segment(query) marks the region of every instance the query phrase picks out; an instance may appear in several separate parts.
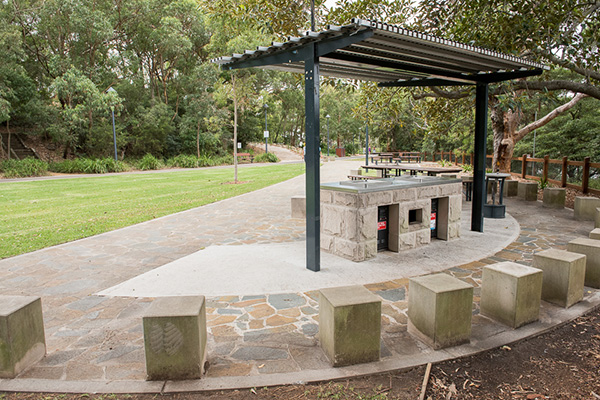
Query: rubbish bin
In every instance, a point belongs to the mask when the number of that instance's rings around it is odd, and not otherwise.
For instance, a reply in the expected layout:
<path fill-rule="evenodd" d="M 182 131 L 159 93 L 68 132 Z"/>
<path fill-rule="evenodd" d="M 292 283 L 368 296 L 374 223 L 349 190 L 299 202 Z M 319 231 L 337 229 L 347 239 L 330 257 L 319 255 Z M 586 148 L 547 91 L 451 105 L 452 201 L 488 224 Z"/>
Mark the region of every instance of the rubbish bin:
<path fill-rule="evenodd" d="M 431 204 L 431 213 L 430 222 L 431 238 L 437 238 L 437 225 L 438 203 L 438 198 L 433 198 Z"/>
<path fill-rule="evenodd" d="M 377 250 L 379 251 L 388 249 L 388 236 L 389 228 L 388 224 L 389 214 L 389 206 L 378 206 L 378 218 L 377 227 L 378 231 L 377 236 Z"/>

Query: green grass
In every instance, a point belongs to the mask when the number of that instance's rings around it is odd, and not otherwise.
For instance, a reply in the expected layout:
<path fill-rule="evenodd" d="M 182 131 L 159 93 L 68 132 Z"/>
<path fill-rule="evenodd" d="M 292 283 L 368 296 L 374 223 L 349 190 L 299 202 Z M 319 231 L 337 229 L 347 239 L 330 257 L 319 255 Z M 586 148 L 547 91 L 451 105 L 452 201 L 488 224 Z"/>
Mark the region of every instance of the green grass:
<path fill-rule="evenodd" d="M 240 168 L 238 179 L 248 183 L 234 185 L 225 183 L 233 181 L 233 169 L 204 169 L 200 170 L 111 176 L 22 182 L 0 182 L 0 259 L 87 237 L 196 207 L 259 189 L 288 179 L 304 173 L 303 164 L 290 164 Z"/>

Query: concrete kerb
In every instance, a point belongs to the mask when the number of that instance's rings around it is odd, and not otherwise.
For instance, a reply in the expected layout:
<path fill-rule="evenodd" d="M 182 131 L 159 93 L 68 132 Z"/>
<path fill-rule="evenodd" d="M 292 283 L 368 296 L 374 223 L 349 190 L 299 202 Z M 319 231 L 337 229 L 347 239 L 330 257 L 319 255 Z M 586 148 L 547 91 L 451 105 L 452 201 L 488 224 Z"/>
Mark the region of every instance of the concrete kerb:
<path fill-rule="evenodd" d="M 89 381 L 65 381 L 34 379 L 8 379 L 0 380 L 0 391 L 19 392 L 94 393 L 160 393 L 164 394 L 173 393 L 213 391 L 296 384 L 307 384 L 339 379 L 353 378 L 372 374 L 409 369 L 430 363 L 437 363 L 468 355 L 473 355 L 502 346 L 514 343 L 546 333 L 600 307 L 600 292 L 597 291 L 580 302 L 567 309 L 542 302 L 542 309 L 551 308 L 553 316 L 549 321 L 543 317 L 538 321 L 514 330 L 508 330 L 481 340 L 472 339 L 470 344 L 419 354 L 413 357 L 388 359 L 376 362 L 345 367 L 316 370 L 305 370 L 298 372 L 251 376 L 205 377 L 200 380 L 182 381 L 111 381 L 107 382 Z"/>

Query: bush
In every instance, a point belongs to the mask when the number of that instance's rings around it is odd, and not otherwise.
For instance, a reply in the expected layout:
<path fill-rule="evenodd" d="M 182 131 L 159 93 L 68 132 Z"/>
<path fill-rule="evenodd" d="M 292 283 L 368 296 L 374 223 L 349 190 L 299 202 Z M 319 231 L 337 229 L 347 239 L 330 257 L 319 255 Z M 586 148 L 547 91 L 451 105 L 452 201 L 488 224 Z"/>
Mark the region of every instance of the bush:
<path fill-rule="evenodd" d="M 0 164 L 0 170 L 6 178 L 17 178 L 48 175 L 48 163 L 44 162 L 44 161 L 28 157 L 22 160 L 16 160 L 12 159 L 3 161 Z"/>
<path fill-rule="evenodd" d="M 175 157 L 168 160 L 167 164 L 172 167 L 187 168 L 196 168 L 200 165 L 200 161 L 197 157 L 190 155 L 179 155 Z"/>
<path fill-rule="evenodd" d="M 141 170 L 154 170 L 159 169 L 164 167 L 164 166 L 163 162 L 158 159 L 151 154 L 146 154 L 145 156 L 136 163 L 137 168 Z"/>
<path fill-rule="evenodd" d="M 73 173 L 102 174 L 112 172 L 122 172 L 128 169 L 126 164 L 121 161 L 117 161 L 112 158 L 97 159 L 79 158 L 72 160 L 66 160 L 56 163 L 50 164 L 49 169 L 54 172 L 71 174 Z"/>
<path fill-rule="evenodd" d="M 260 163 L 268 162 L 273 163 L 279 162 L 280 161 L 277 156 L 273 153 L 262 153 L 254 157 L 254 161 Z"/>
<path fill-rule="evenodd" d="M 351 143 L 344 145 L 346 156 L 349 156 L 356 153 L 356 146 L 353 144 Z"/>

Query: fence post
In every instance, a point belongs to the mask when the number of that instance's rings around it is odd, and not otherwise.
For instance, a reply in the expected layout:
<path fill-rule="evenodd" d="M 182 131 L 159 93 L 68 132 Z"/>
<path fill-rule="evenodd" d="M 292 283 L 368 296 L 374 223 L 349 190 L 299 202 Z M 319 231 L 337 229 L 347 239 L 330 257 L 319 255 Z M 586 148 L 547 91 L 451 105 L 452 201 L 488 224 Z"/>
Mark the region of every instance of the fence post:
<path fill-rule="evenodd" d="M 582 181 L 582 191 L 584 194 L 588 193 L 589 176 L 590 166 L 590 157 L 585 157 L 584 160 L 583 172 Z"/>
<path fill-rule="evenodd" d="M 543 173 L 542 178 L 546 183 L 548 180 L 548 173 L 549 159 L 549 155 L 545 155 L 544 157 L 543 166 Z"/>
<path fill-rule="evenodd" d="M 472 153 L 470 153 L 470 163 L 473 167 L 474 165 L 474 154 Z"/>
<path fill-rule="evenodd" d="M 567 175 L 568 161 L 568 157 L 566 156 L 564 156 L 562 160 L 562 170 L 561 183 L 561 187 L 566 187 L 567 183 Z"/>
<path fill-rule="evenodd" d="M 464 165 L 465 163 L 465 153 L 466 152 L 462 151 L 462 163 L 460 163 Z"/>
<path fill-rule="evenodd" d="M 526 177 L 526 172 L 527 158 L 527 154 L 523 154 L 522 159 L 522 171 L 521 176 L 524 180 Z"/>

